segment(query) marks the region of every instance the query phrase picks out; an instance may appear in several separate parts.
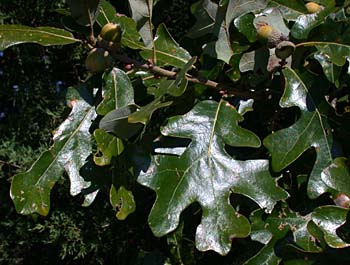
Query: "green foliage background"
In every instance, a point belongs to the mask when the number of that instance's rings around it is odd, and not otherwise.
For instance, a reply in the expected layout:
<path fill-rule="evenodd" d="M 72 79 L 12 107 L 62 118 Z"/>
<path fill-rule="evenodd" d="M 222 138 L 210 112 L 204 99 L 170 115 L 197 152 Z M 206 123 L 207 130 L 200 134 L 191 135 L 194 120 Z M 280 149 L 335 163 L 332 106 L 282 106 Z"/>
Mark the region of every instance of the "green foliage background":
<path fill-rule="evenodd" d="M 281 214 L 293 223 L 297 232 L 301 234 L 308 219 L 295 214 L 307 214 L 319 206 L 334 204 L 327 193 L 313 200 L 307 197 L 307 176 L 313 169 L 313 163 L 317 158 L 314 150 L 308 150 L 286 167 L 278 165 L 278 158 L 273 155 L 282 147 L 274 132 L 291 126 L 304 115 L 309 115 L 305 110 L 300 111 L 297 104 L 288 93 L 288 85 L 284 96 L 285 104 L 278 104 L 282 91 L 271 91 L 268 103 L 256 101 L 253 112 L 247 112 L 239 125 L 253 132 L 261 139 L 265 139 L 264 145 L 252 150 L 226 138 L 225 151 L 237 160 L 265 159 L 269 150 L 272 155 L 272 171 L 282 171 L 282 176 L 275 175 L 277 183 L 291 195 L 288 201 L 290 213 L 282 202 L 268 215 L 257 208 L 258 200 L 251 196 L 249 201 L 237 192 L 230 196 L 230 202 L 242 215 L 249 216 L 252 224 L 252 237 L 234 240 L 229 255 L 221 256 L 211 251 L 201 252 L 196 249 L 195 242 L 196 229 L 206 209 L 195 203 L 185 209 L 180 218 L 180 228 L 166 236 L 157 239 L 151 231 L 163 235 L 167 233 L 162 227 L 157 227 L 157 211 L 148 217 L 156 196 L 152 191 L 138 184 L 133 187 L 137 210 L 124 221 L 118 221 L 108 202 L 109 185 L 102 185 L 100 194 L 90 207 L 82 209 L 83 195 L 72 198 L 69 194 L 68 176 L 61 177 L 51 192 L 51 211 L 45 218 L 35 214 L 21 216 L 16 213 L 8 194 L 13 174 L 24 172 L 52 143 L 52 130 L 61 124 L 70 111 L 65 104 L 67 88 L 76 84 L 87 76 L 83 64 L 87 50 L 81 43 L 59 47 L 45 47 L 31 44 L 10 47 L 0 54 L 0 202 L 0 264 L 179 264 L 181 260 L 186 264 L 242 264 L 257 253 L 274 253 L 270 259 L 278 259 L 283 256 L 282 264 L 326 264 L 333 262 L 346 265 L 350 262 L 349 248 L 338 249 L 329 247 L 324 241 L 306 251 L 291 244 L 295 238 L 293 233 L 277 226 Z M 211 58 L 216 39 L 206 34 L 193 40 L 187 35 L 188 31 L 198 19 L 192 14 L 196 1 L 175 0 L 169 1 L 162 0 L 155 6 L 152 22 L 157 29 L 164 23 L 175 40 L 193 55 L 200 55 L 204 43 L 208 44 L 201 59 L 201 73 L 222 82 L 238 81 L 240 88 L 252 87 L 260 93 L 266 89 L 266 73 L 242 71 L 240 78 L 222 62 L 232 55 L 217 49 L 220 62 Z M 343 100 L 339 102 L 337 111 L 344 114 L 341 120 L 334 116 L 334 135 L 341 140 L 342 156 L 349 157 L 348 130 L 349 112 L 349 76 L 347 72 L 348 62 L 343 66 L 332 70 L 337 80 L 331 80 L 334 76 L 321 72 L 330 68 L 330 62 L 324 59 L 321 53 L 326 47 L 316 46 L 320 51 L 318 62 L 306 53 L 299 54 L 299 62 L 308 57 L 308 71 L 320 77 L 317 89 L 324 90 L 326 82 L 334 81 L 332 94 L 342 93 Z M 64 1 L 4 1 L 0 2 L 0 18 L 2 24 L 21 24 L 29 26 L 60 26 L 58 9 L 67 8 Z M 327 41 L 340 37 L 339 41 L 348 42 L 349 27 L 328 18 L 323 25 L 310 30 L 308 41 L 319 41 L 320 37 Z M 188 112 L 190 104 L 186 100 L 182 105 L 155 111 L 157 117 L 148 124 L 145 138 L 152 138 L 160 129 L 167 117 Z M 238 26 L 230 29 L 235 37 L 234 42 L 243 50 L 252 43 L 246 55 L 256 50 L 261 43 L 255 40 L 256 36 Z M 220 100 L 222 94 L 198 86 L 192 91 L 195 97 L 184 96 L 188 101 L 210 99 Z M 310 74 L 297 72 L 287 67 L 282 72 L 290 80 L 301 77 L 296 83 L 313 78 Z M 162 128 L 164 134 L 170 131 L 170 135 L 181 137 L 187 134 L 170 127 L 180 121 L 186 124 L 184 120 L 173 118 L 166 127 Z M 153 167 L 151 172 L 146 172 L 139 182 L 146 186 L 156 190 L 155 184 L 148 182 L 146 177 L 157 177 L 159 168 Z M 130 15 L 127 1 L 109 1 L 115 6 L 118 13 Z M 142 105 L 151 102 L 152 98 L 143 93 L 135 95 L 136 104 Z M 282 87 L 284 80 L 277 74 L 272 80 L 268 80 L 269 87 Z M 342 230 L 342 238 L 349 243 L 348 221 Z M 167 165 L 172 163 L 172 157 L 159 156 L 155 158 L 167 161 Z M 326 208 L 319 210 L 319 216 L 332 215 Z M 259 237 L 259 233 L 267 237 L 272 234 L 270 243 Z M 128 55 L 141 59 L 137 53 L 128 49 Z M 151 230 L 146 223 L 154 219 L 156 224 Z M 336 29 L 324 37 L 321 33 L 330 28 Z M 148 122 L 147 118 L 134 115 L 134 119 Z M 269 200 L 270 204 L 285 197 L 280 194 L 278 198 Z M 349 5 L 348 1 L 339 1 L 338 6 Z M 293 38 L 306 33 L 296 30 Z M 211 1 L 224 6 L 228 1 Z M 100 173 L 109 174 L 108 169 L 102 167 Z M 241 55 L 234 53 L 232 59 L 239 60 Z M 272 193 L 277 194 L 282 190 L 276 188 Z M 234 99 L 228 98 L 231 104 L 237 103 Z M 253 143 L 248 143 L 249 147 L 258 147 Z M 241 116 L 233 113 L 240 122 Z M 341 22 L 345 18 L 338 14 Z M 261 222 L 268 224 L 261 228 Z M 256 262 L 253 257 L 249 264 Z M 237 67 L 237 63 L 229 62 Z"/>

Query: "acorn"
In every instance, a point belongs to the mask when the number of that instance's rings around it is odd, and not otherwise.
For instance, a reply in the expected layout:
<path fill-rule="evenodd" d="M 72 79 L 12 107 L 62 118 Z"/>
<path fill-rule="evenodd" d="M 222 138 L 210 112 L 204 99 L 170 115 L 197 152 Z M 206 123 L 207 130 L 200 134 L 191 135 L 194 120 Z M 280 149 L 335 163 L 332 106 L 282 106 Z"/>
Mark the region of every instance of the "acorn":
<path fill-rule="evenodd" d="M 287 58 L 293 54 L 295 49 L 295 44 L 289 41 L 282 41 L 278 43 L 275 49 L 275 54 L 279 59 L 283 59 L 283 60 Z"/>
<path fill-rule="evenodd" d="M 287 40 L 289 39 L 285 36 L 279 31 L 275 29 L 271 26 L 267 24 L 262 24 L 264 25 L 257 25 L 257 34 L 260 39 L 262 39 L 267 40 L 267 44 L 269 48 L 272 48 L 278 46 L 276 45 L 282 41 Z"/>
<path fill-rule="evenodd" d="M 108 42 L 112 42 L 119 43 L 121 40 L 122 35 L 122 31 L 120 26 L 119 24 L 111 23 L 106 23 L 102 28 L 100 34 L 101 38 Z"/>
<path fill-rule="evenodd" d="M 314 2 L 309 2 L 305 4 L 305 6 L 309 14 L 311 14 L 319 12 L 321 10 L 321 6 L 318 4 Z"/>
<path fill-rule="evenodd" d="M 106 68 L 111 67 L 113 63 L 113 59 L 109 52 L 107 51 L 102 48 L 94 48 L 88 55 L 85 61 L 85 65 L 87 70 L 92 73 L 98 73 L 103 72 Z"/>

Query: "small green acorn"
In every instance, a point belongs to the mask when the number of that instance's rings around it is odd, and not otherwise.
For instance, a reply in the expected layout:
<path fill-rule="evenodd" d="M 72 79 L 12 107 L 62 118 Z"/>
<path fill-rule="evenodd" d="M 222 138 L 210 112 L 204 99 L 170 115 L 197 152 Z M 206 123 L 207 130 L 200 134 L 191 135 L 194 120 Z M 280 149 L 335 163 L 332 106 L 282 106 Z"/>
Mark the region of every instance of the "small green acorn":
<path fill-rule="evenodd" d="M 92 73 L 98 73 L 103 72 L 106 68 L 111 67 L 113 63 L 113 59 L 111 55 L 109 55 L 109 52 L 101 48 L 94 48 L 88 55 L 85 61 L 85 65 L 87 70 Z"/>
<path fill-rule="evenodd" d="M 112 42 L 119 43 L 121 40 L 122 35 L 122 31 L 120 25 L 118 24 L 112 23 L 108 23 L 104 25 L 101 30 L 100 35 L 102 39 L 108 42 Z"/>

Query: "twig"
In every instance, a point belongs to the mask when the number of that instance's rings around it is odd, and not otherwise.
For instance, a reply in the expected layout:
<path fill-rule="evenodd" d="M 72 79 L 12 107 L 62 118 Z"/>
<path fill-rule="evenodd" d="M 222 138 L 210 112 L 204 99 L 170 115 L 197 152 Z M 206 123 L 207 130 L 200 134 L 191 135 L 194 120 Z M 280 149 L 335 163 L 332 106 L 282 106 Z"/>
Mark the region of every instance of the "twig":
<path fill-rule="evenodd" d="M 99 41 L 99 46 L 109 51 L 113 58 L 123 63 L 132 65 L 136 68 L 146 70 L 158 76 L 165 77 L 172 79 L 176 79 L 177 72 L 164 69 L 164 68 L 154 65 L 151 63 L 144 63 L 129 57 L 126 53 L 121 53 L 119 49 L 113 49 L 113 44 Z M 217 90 L 222 91 L 227 94 L 233 96 L 242 96 L 240 97 L 259 99 L 263 98 L 263 95 L 249 90 L 244 90 L 233 87 L 233 84 L 219 83 L 208 79 L 200 75 L 196 76 L 195 75 L 187 74 L 186 79 L 190 82 L 203 85 Z"/>

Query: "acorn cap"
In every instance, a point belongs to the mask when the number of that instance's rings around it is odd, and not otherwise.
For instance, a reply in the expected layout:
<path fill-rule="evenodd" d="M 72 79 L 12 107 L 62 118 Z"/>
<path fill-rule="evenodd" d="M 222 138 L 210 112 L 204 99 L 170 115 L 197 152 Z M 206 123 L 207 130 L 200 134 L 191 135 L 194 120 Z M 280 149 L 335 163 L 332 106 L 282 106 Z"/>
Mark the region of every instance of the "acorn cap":
<path fill-rule="evenodd" d="M 275 49 L 275 54 L 278 58 L 282 59 L 286 59 L 287 58 L 293 54 L 295 49 L 295 44 L 289 41 L 280 41 L 282 42 L 278 43 Z"/>

